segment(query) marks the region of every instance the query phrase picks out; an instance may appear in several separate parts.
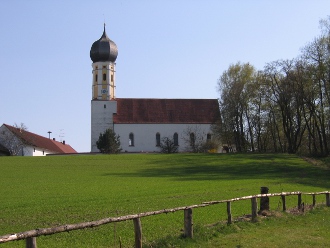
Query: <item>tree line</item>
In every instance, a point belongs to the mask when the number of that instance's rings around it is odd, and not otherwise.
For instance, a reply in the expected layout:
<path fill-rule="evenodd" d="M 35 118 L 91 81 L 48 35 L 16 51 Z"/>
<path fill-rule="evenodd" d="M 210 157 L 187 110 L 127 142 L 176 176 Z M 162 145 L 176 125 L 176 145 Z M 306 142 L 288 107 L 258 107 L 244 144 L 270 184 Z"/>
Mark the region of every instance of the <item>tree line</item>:
<path fill-rule="evenodd" d="M 283 152 L 325 156 L 329 154 L 330 140 L 330 16 L 320 21 L 321 34 L 301 49 L 301 54 L 296 58 L 289 60 L 280 60 L 267 63 L 262 70 L 256 70 L 254 66 L 248 63 L 238 63 L 231 65 L 220 77 L 217 84 L 220 97 L 220 104 L 221 120 L 213 127 L 214 131 L 219 137 L 223 144 L 234 147 L 239 152 L 255 151 L 262 152 Z"/>

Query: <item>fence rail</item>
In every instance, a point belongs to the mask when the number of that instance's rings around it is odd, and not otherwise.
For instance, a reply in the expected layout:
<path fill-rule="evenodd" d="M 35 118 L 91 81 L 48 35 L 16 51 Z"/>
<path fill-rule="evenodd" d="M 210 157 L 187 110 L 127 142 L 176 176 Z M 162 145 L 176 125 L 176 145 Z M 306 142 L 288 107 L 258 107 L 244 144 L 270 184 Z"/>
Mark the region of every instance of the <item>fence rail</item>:
<path fill-rule="evenodd" d="M 231 204 L 232 202 L 251 199 L 251 211 L 252 221 L 257 220 L 258 208 L 257 199 L 266 200 L 266 205 L 269 209 L 269 197 L 281 196 L 282 201 L 283 211 L 286 211 L 286 205 L 285 196 L 298 195 L 298 200 L 297 205 L 300 210 L 302 205 L 301 198 L 302 195 L 311 195 L 313 198 L 313 207 L 316 203 L 316 195 L 326 194 L 326 206 L 330 207 L 330 191 L 317 192 L 311 193 L 298 192 L 297 192 L 288 192 L 259 194 L 224 200 L 205 202 L 200 204 L 161 210 L 147 212 L 123 216 L 106 218 L 94 221 L 72 224 L 68 224 L 55 227 L 37 229 L 11 234 L 0 236 L 0 243 L 3 243 L 12 241 L 26 239 L 26 248 L 36 248 L 36 237 L 44 235 L 52 235 L 58 233 L 71 231 L 80 229 L 91 228 L 110 223 L 133 220 L 135 236 L 135 247 L 142 247 L 142 227 L 140 218 L 155 215 L 180 211 L 184 211 L 184 236 L 191 238 L 193 237 L 193 218 L 192 209 L 197 208 L 205 207 L 216 204 L 227 203 L 227 217 L 228 215 L 227 223 L 232 224 Z M 263 210 L 262 201 L 260 201 L 260 210 Z"/>

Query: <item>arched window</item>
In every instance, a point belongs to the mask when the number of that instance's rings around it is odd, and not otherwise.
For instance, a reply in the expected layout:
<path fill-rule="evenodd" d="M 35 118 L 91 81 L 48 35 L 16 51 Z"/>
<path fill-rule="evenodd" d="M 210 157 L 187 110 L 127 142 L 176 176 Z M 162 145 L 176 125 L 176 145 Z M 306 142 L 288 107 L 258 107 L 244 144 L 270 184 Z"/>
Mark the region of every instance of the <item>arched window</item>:
<path fill-rule="evenodd" d="M 103 81 L 106 81 L 106 74 L 104 72 L 103 77 Z"/>
<path fill-rule="evenodd" d="M 192 133 L 190 133 L 190 146 L 193 147 L 195 146 L 195 135 L 192 131 Z"/>
<path fill-rule="evenodd" d="M 207 136 L 207 141 L 211 141 L 211 137 L 212 137 L 210 133 L 208 133 Z"/>
<path fill-rule="evenodd" d="M 135 134 L 131 133 L 129 135 L 129 146 L 134 146 L 134 135 Z"/>
<path fill-rule="evenodd" d="M 157 132 L 156 135 L 156 146 L 160 146 L 160 133 Z"/>
<path fill-rule="evenodd" d="M 174 133 L 173 138 L 175 147 L 176 146 L 180 145 L 178 143 L 178 134 L 176 133 Z"/>

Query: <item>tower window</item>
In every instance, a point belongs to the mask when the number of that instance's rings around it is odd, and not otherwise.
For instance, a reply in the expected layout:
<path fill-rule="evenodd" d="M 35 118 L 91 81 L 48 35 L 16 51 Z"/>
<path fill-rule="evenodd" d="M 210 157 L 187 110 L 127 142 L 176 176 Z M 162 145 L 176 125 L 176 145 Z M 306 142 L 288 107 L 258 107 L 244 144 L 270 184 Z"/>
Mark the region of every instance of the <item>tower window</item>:
<path fill-rule="evenodd" d="M 174 141 L 174 145 L 176 146 L 180 145 L 178 143 L 178 134 L 176 133 L 174 133 L 173 137 Z"/>
<path fill-rule="evenodd" d="M 135 134 L 131 133 L 129 135 L 129 146 L 134 146 L 134 135 Z"/>
<path fill-rule="evenodd" d="M 114 76 L 115 75 L 111 74 L 111 82 L 115 81 L 114 80 Z"/>
<path fill-rule="evenodd" d="M 99 81 L 98 80 L 98 74 L 96 74 L 95 77 L 95 82 Z"/>
<path fill-rule="evenodd" d="M 156 133 L 156 146 L 160 146 L 160 133 Z"/>
<path fill-rule="evenodd" d="M 106 104 L 104 104 L 104 110 L 106 108 Z"/>
<path fill-rule="evenodd" d="M 103 77 L 103 81 L 107 80 L 106 79 L 106 74 L 104 72 Z"/>

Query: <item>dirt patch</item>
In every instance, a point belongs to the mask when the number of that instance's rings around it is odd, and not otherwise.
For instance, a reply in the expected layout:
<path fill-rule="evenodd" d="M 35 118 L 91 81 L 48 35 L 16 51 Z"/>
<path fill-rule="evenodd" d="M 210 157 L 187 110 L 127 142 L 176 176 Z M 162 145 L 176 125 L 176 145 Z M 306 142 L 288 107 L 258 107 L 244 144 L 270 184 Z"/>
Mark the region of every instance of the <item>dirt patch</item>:
<path fill-rule="evenodd" d="M 284 212 L 294 215 L 302 215 L 316 207 L 316 206 L 306 204 L 302 204 L 301 208 L 296 207 L 288 209 Z M 260 220 L 266 218 L 272 217 L 279 218 L 283 217 L 283 211 L 278 211 L 264 210 L 257 215 Z M 248 222 L 252 220 L 252 215 L 250 214 L 245 214 L 245 215 L 237 217 L 233 219 L 233 223 L 238 222 Z M 208 227 L 212 227 L 218 225 L 223 225 L 227 224 L 227 221 L 223 220 L 218 222 L 206 225 Z M 323 204 L 319 204 L 317 205 L 321 205 Z"/>
<path fill-rule="evenodd" d="M 304 158 L 304 160 L 312 165 L 317 167 L 328 168 L 326 164 L 322 161 L 314 158 L 308 157 L 302 157 L 303 160 Z"/>
<path fill-rule="evenodd" d="M 306 204 L 302 204 L 301 209 L 298 209 L 298 207 L 292 208 L 287 210 L 286 212 L 291 213 L 289 214 L 299 215 L 304 214 L 306 212 L 311 211 L 314 207 L 315 209 L 315 205 L 313 208 L 313 205 Z"/>

